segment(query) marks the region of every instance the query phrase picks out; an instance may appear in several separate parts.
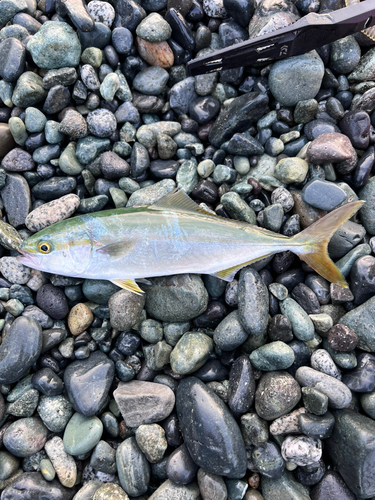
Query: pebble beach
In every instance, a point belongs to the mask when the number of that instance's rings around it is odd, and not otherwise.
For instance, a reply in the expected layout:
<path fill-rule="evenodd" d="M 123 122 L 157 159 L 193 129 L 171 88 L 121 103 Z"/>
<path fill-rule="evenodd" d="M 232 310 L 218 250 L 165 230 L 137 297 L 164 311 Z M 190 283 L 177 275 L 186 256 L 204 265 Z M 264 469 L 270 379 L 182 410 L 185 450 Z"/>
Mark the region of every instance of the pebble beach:
<path fill-rule="evenodd" d="M 190 60 L 293 24 L 311 12 L 326 13 L 346 7 L 344 0 L 90 0 L 0 0 L 0 500 L 375 500 L 375 121 L 375 41 L 367 33 L 356 33 L 302 55 L 276 61 L 189 77 L 186 65 Z M 290 251 L 266 257 L 240 270 L 231 283 L 210 275 L 184 274 L 151 278 L 140 296 L 105 280 L 63 276 L 28 268 L 16 260 L 20 243 L 39 231 L 71 217 L 110 209 L 149 206 L 178 188 L 205 210 L 222 217 L 248 223 L 291 238 L 335 209 L 356 200 L 366 201 L 358 213 L 335 232 L 328 246 L 329 255 L 348 282 L 349 289 L 328 282 Z"/>

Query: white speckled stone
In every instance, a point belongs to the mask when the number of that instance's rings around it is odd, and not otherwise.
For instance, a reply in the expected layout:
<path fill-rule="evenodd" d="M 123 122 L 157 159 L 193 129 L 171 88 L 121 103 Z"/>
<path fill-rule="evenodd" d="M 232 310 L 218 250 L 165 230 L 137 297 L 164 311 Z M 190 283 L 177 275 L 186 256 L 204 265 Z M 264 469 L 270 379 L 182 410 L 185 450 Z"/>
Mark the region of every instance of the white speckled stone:
<path fill-rule="evenodd" d="M 284 441 L 281 448 L 281 453 L 284 460 L 295 464 L 299 466 L 305 466 L 313 464 L 320 460 L 322 453 L 322 444 L 320 439 L 315 439 L 305 436 L 288 436 Z"/>
<path fill-rule="evenodd" d="M 327 351 L 323 349 L 319 349 L 314 351 L 311 357 L 310 362 L 312 368 L 335 378 L 341 381 L 342 375 L 340 371 Z"/>

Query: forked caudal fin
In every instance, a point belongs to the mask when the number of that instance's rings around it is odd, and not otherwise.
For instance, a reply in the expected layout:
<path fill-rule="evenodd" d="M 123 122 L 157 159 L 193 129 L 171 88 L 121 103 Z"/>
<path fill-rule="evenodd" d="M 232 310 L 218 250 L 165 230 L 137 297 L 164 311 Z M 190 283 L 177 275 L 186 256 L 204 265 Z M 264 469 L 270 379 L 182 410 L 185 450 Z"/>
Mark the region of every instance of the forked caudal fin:
<path fill-rule="evenodd" d="M 327 249 L 329 241 L 333 234 L 342 224 L 353 216 L 360 208 L 365 201 L 356 201 L 343 206 L 331 212 L 292 238 L 292 245 L 291 250 L 295 253 L 312 268 L 323 277 L 332 283 L 336 283 L 345 288 L 348 288 L 345 278 L 330 258 Z M 299 248 L 294 248 L 297 244 Z"/>

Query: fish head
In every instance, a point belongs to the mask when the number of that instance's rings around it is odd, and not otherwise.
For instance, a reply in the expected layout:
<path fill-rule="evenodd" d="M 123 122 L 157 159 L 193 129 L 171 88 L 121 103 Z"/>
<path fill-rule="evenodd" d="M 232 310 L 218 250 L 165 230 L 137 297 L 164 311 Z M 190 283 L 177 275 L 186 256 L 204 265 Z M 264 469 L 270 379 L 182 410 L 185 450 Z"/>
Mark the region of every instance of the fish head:
<path fill-rule="evenodd" d="M 84 224 L 79 221 L 79 217 L 60 222 L 46 228 L 34 234 L 21 243 L 18 250 L 21 255 L 17 256 L 17 260 L 27 267 L 54 274 L 75 277 L 81 277 L 90 264 L 92 256 L 92 243 L 89 234 L 85 228 Z"/>

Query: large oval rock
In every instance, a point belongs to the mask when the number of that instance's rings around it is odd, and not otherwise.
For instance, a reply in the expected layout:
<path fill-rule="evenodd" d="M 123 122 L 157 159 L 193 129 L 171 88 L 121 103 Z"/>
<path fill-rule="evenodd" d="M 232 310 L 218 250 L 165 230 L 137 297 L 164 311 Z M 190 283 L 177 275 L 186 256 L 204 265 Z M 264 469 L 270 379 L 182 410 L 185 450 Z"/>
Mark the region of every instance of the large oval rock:
<path fill-rule="evenodd" d="M 217 395 L 195 376 L 181 380 L 177 390 L 176 404 L 181 431 L 190 454 L 196 464 L 208 472 L 232 478 L 240 478 L 244 476 L 247 466 L 246 451 L 244 442 L 238 425 L 225 404 Z"/>
<path fill-rule="evenodd" d="M 27 44 L 27 49 L 31 54 L 34 62 L 39 68 L 54 69 L 78 66 L 81 53 L 81 45 L 75 31 L 67 24 L 62 22 L 48 21 L 42 25 L 37 34 L 34 35 Z"/>
<path fill-rule="evenodd" d="M 64 448 L 67 453 L 74 456 L 85 454 L 94 448 L 100 440 L 103 432 L 103 425 L 100 419 L 96 416 L 86 417 L 79 413 L 75 413 L 70 420 L 67 425 L 64 432 L 63 441 Z"/>
<path fill-rule="evenodd" d="M 304 387 L 312 387 L 320 391 L 328 397 L 328 403 L 331 408 L 339 409 L 346 408 L 351 403 L 352 397 L 350 389 L 342 382 L 331 376 L 306 366 L 302 366 L 296 371 L 295 378 L 300 385 Z"/>
<path fill-rule="evenodd" d="M 361 190 L 358 197 L 366 202 L 361 208 L 360 213 L 361 220 L 368 233 L 375 236 L 375 176 L 370 178 L 366 184 Z"/>
<path fill-rule="evenodd" d="M 269 74 L 269 82 L 270 90 L 273 95 L 282 105 L 289 106 L 295 106 L 298 102 L 314 98 L 319 91 L 324 74 L 324 65 L 321 59 L 315 50 L 309 53 L 281 60 L 274 63 Z"/>
<path fill-rule="evenodd" d="M 204 312 L 207 307 L 208 301 L 208 294 L 205 288 L 202 280 L 198 275 L 190 274 L 184 274 L 180 275 L 156 278 L 152 280 L 153 284 L 147 291 L 146 302 L 146 311 L 153 317 L 160 320 L 170 322 L 181 322 L 190 320 L 198 316 Z"/>
<path fill-rule="evenodd" d="M 289 373 L 282 371 L 276 371 L 272 372 L 267 372 L 263 374 L 258 385 L 255 397 L 255 406 L 257 414 L 262 418 L 268 421 L 273 420 L 291 411 L 299 401 L 301 397 L 301 390 L 299 385 L 293 377 Z"/>
<path fill-rule="evenodd" d="M 38 358 L 41 352 L 42 346 L 42 330 L 40 324 L 35 319 L 27 317 L 17 317 L 6 334 L 0 347 L 0 383 L 5 384 L 10 384 L 19 380 L 23 375 L 27 373 L 30 368 Z"/>
<path fill-rule="evenodd" d="M 57 479 L 50 482 L 44 479 L 41 473 L 37 472 L 27 472 L 20 475 L 11 485 L 4 489 L 1 496 L 1 500 L 39 500 L 43 499 L 64 500 L 71 500 L 75 493 L 74 489 L 64 488 Z"/>
<path fill-rule="evenodd" d="M 10 425 L 4 433 L 3 442 L 8 451 L 14 455 L 20 457 L 28 457 L 36 453 L 42 449 L 47 439 L 48 430 L 47 429 L 39 418 L 21 418 Z"/>
<path fill-rule="evenodd" d="M 241 271 L 238 288 L 238 314 L 240 322 L 246 331 L 250 334 L 256 336 L 264 334 L 267 330 L 268 321 L 269 299 L 268 289 L 262 280 L 259 274 L 255 269 L 249 267 Z"/>
<path fill-rule="evenodd" d="M 148 424 L 158 422 L 169 416 L 173 409 L 175 402 L 175 396 L 172 390 L 165 385 L 156 383 L 136 380 L 128 382 L 120 382 L 113 395 L 116 402 L 127 426 L 132 427 L 138 427 L 143 424 Z"/>
<path fill-rule="evenodd" d="M 138 447 L 135 437 L 130 437 L 121 443 L 116 452 L 116 462 L 120 483 L 123 489 L 131 496 L 139 496 L 146 493 L 150 479 L 150 466 L 145 456 Z"/>
<path fill-rule="evenodd" d="M 75 410 L 86 416 L 90 416 L 94 415 L 103 408 L 108 399 L 108 395 L 114 376 L 114 363 L 102 351 L 95 351 L 88 359 L 74 361 L 66 368 L 64 376 L 64 381 L 69 399 Z"/>

